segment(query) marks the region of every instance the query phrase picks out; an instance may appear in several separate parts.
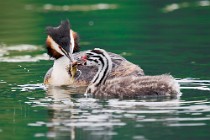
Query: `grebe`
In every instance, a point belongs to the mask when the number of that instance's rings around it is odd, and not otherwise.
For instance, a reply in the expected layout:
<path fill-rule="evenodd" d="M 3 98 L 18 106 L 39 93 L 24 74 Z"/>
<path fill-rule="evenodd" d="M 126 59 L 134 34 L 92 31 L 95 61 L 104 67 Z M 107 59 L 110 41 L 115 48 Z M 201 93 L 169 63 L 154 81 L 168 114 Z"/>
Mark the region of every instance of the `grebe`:
<path fill-rule="evenodd" d="M 82 57 L 86 51 L 80 52 L 78 51 L 80 50 L 79 43 L 79 39 L 78 34 L 71 29 L 70 30 L 70 25 L 68 20 L 65 21 L 62 21 L 60 26 L 56 27 L 48 27 L 47 29 L 47 33 L 48 35 L 46 40 L 46 44 L 48 55 L 53 58 L 54 58 L 54 62 L 53 67 L 49 69 L 44 78 L 44 84 L 46 85 L 59 86 L 65 85 L 70 86 L 88 86 L 89 83 L 96 73 L 97 72 L 97 68 L 96 66 L 88 67 L 81 65 L 77 66 L 78 71 L 76 75 L 76 78 L 73 80 L 70 73 L 69 72 L 69 65 L 75 60 Z M 106 78 L 111 79 L 115 77 L 119 77 L 131 75 L 136 76 L 144 75 L 144 71 L 138 66 L 132 63 L 131 63 L 122 57 L 118 55 L 113 53 L 109 53 L 113 63 L 112 64 L 112 70 L 108 77 Z"/>
<path fill-rule="evenodd" d="M 162 96 L 177 96 L 180 92 L 179 85 L 177 81 L 170 75 L 166 74 L 155 76 L 137 76 L 131 75 L 109 79 L 108 78 L 112 71 L 113 66 L 111 57 L 110 56 L 105 50 L 97 48 L 94 48 L 96 49 L 90 51 L 86 51 L 84 56 L 81 57 L 79 61 L 81 62 L 82 60 L 83 65 L 88 66 L 97 66 L 98 70 L 94 77 L 91 81 L 85 93 L 91 93 L 95 96 L 100 97 L 128 97 L 145 96 L 149 95 Z"/>

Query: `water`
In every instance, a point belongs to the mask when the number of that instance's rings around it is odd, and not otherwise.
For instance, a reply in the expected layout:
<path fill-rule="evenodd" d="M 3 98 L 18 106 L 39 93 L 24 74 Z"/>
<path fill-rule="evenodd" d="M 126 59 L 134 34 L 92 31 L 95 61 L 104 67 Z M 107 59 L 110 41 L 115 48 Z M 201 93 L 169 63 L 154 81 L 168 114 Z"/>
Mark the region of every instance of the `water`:
<path fill-rule="evenodd" d="M 73 140 L 84 139 L 90 140 L 97 139 L 111 140 L 124 139 L 143 140 L 166 139 L 203 139 L 209 139 L 210 117 L 210 78 L 209 74 L 210 64 L 210 51 L 209 47 L 210 43 L 209 39 L 210 35 L 210 13 L 209 9 L 210 5 L 210 1 L 206 0 L 173 0 L 169 1 L 165 0 L 156 0 L 104 1 L 92 0 L 88 2 L 83 0 L 77 1 L 70 1 L 66 0 L 60 1 L 53 0 L 49 1 L 8 0 L 1 2 L 0 9 L 0 79 L 0 139 L 4 140 L 43 139 L 69 139 Z M 90 49 L 98 47 L 120 54 L 130 61 L 141 66 L 147 75 L 155 75 L 165 73 L 170 73 L 180 82 L 182 95 L 176 99 L 162 98 L 124 99 L 125 100 L 113 99 L 105 99 L 85 98 L 83 94 L 76 94 L 70 95 L 69 89 L 61 88 L 56 88 L 46 89 L 42 83 L 46 71 L 51 67 L 53 63 L 45 53 L 44 45 L 46 37 L 45 31 L 45 27 L 51 25 L 55 26 L 59 24 L 60 20 L 64 20 L 69 17 L 73 29 L 79 33 L 82 50 Z"/>

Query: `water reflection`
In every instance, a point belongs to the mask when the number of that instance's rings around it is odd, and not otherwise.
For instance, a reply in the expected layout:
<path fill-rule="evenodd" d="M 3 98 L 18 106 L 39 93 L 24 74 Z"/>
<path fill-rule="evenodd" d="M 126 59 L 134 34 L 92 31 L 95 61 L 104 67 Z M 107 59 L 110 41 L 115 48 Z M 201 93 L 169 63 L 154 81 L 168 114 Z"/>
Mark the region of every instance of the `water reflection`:
<path fill-rule="evenodd" d="M 30 110 L 43 110 L 39 108 L 44 108 L 46 111 L 48 120 L 44 120 L 40 118 L 36 118 L 35 120 L 29 120 L 27 126 L 35 129 L 37 128 L 48 128 L 47 132 L 37 129 L 38 132 L 32 134 L 35 137 L 44 137 L 58 139 L 107 139 L 105 140 L 114 139 L 118 139 L 122 136 L 127 135 L 128 139 L 152 139 L 149 134 L 156 135 L 156 133 L 160 134 L 164 132 L 168 135 L 167 130 L 173 131 L 175 128 L 185 129 L 186 126 L 190 130 L 195 128 L 198 129 L 201 127 L 208 127 L 210 122 L 210 101 L 208 98 L 208 94 L 210 86 L 210 80 L 205 80 L 189 78 L 179 79 L 178 80 L 181 85 L 182 90 L 186 90 L 192 92 L 188 95 L 186 91 L 184 96 L 178 97 L 174 99 L 168 98 L 150 98 L 128 99 L 121 100 L 117 99 L 106 99 L 106 100 L 91 98 L 86 98 L 83 94 L 86 87 L 82 88 L 72 87 L 50 87 L 46 88 L 42 83 L 34 84 L 23 84 L 11 87 L 12 90 L 23 95 L 27 95 L 27 93 L 31 93 L 24 101 L 29 106 L 27 112 Z M 41 90 L 45 94 L 44 97 L 37 97 L 33 94 Z M 205 98 L 201 97 L 197 92 L 201 92 L 205 94 Z M 163 129 L 150 132 L 154 128 L 161 128 Z M 4 84 L 8 84 L 4 80 L 0 80 Z M 127 132 L 123 133 L 121 131 L 122 129 Z M 37 116 L 40 116 L 39 112 L 37 112 Z M 145 133 L 145 131 L 149 131 L 150 133 Z M 185 98 L 186 95 L 189 98 Z"/>
<path fill-rule="evenodd" d="M 160 135 L 160 138 L 163 134 L 168 135 L 168 131 L 172 132 L 178 129 L 191 131 L 193 129 L 205 131 L 203 128 L 208 127 L 210 122 L 210 101 L 208 98 L 199 100 L 200 99 L 195 98 L 200 96 L 195 93 L 190 99 L 188 98 L 181 97 L 175 99 L 161 98 L 137 99 L 126 99 L 122 100 L 116 99 L 110 99 L 104 100 L 92 98 L 87 98 L 82 94 L 70 94 L 71 90 L 66 87 L 62 88 L 50 88 L 46 89 L 42 84 L 27 84 L 23 85 L 18 85 L 15 89 L 14 85 L 12 88 L 17 92 L 20 90 L 22 94 L 31 93 L 30 95 L 27 95 L 26 99 L 23 99 L 26 105 L 21 105 L 21 110 L 17 108 L 17 104 L 14 108 L 13 117 L 16 125 L 21 119 L 17 117 L 20 113 L 22 120 L 28 119 L 26 125 L 31 130 L 36 129 L 36 132 L 32 133 L 33 137 L 38 137 L 36 138 L 44 137 L 56 139 L 103 139 L 107 140 L 114 139 L 119 139 L 120 136 L 130 139 L 134 138 L 151 139 L 151 135 Z M 41 90 L 46 95 L 42 97 L 31 96 Z M 42 118 L 44 113 L 46 113 L 45 119 Z M 126 130 L 123 134 L 120 130 Z M 35 119 L 30 119 L 35 115 Z M 44 127 L 47 131 L 42 131 Z M 204 91 L 207 95 L 209 92 Z M 4 128 L 2 132 L 6 132 Z M 34 112 L 33 115 L 29 112 Z M 194 91 L 201 91 L 197 89 Z M 148 131 L 151 133 L 146 133 Z"/>
<path fill-rule="evenodd" d="M 205 126 L 210 122 L 210 118 L 206 116 L 210 116 L 210 103 L 209 99 L 192 101 L 182 100 L 178 96 L 176 99 L 160 98 L 136 99 L 126 99 L 122 100 L 116 99 L 112 99 L 104 100 L 92 98 L 86 98 L 83 94 L 75 94 L 75 90 L 78 93 L 78 88 L 60 87 L 51 87 L 46 90 L 46 97 L 37 99 L 31 97 L 26 103 L 34 107 L 44 107 L 48 109 L 48 116 L 49 120 L 45 122 L 43 121 L 37 121 L 28 123 L 28 126 L 35 127 L 48 127 L 48 133 L 42 133 L 42 132 L 34 134 L 35 137 L 45 137 L 59 139 L 69 139 L 73 140 L 78 139 L 88 139 L 86 140 L 99 139 L 109 140 L 119 135 L 119 128 L 127 128 L 127 134 L 131 133 L 129 138 L 138 139 L 136 138 L 147 139 L 148 135 L 144 135 L 144 133 L 140 132 L 141 135 L 134 135 L 132 131 L 130 133 L 129 126 L 135 130 L 141 128 L 146 130 L 155 127 L 173 128 L 180 127 L 194 127 Z M 80 89 L 80 93 L 84 93 L 85 87 L 84 89 Z M 157 133 L 163 131 L 157 129 Z"/>
<path fill-rule="evenodd" d="M 49 128 L 49 133 L 45 134 L 44 136 L 48 137 L 55 137 L 59 139 L 61 137 L 70 137 L 72 140 L 76 138 L 81 138 L 79 134 L 81 130 L 84 134 L 86 139 L 105 139 L 107 140 L 112 139 L 112 135 L 116 135 L 119 133 L 114 129 L 128 125 L 125 120 L 134 120 L 139 123 L 134 126 L 137 127 L 144 127 L 143 122 L 149 122 L 158 120 L 153 118 L 148 118 L 148 114 L 165 114 L 166 116 L 161 119 L 163 120 L 170 116 L 170 118 L 176 114 L 174 109 L 170 108 L 175 108 L 179 106 L 179 99 L 169 100 L 163 99 L 163 101 L 160 99 L 150 99 L 149 102 L 145 100 L 126 100 L 110 99 L 106 101 L 101 100 L 92 98 L 85 98 L 84 95 L 73 95 L 69 94 L 69 90 L 61 88 L 55 87 L 47 90 L 47 97 L 37 100 L 32 99 L 27 103 L 33 106 L 45 106 L 49 109 L 48 113 L 49 117 L 49 122 L 41 122 L 39 121 L 32 123 L 27 124 L 30 126 L 44 126 Z M 37 134 L 34 136 L 42 136 L 42 134 Z"/>
<path fill-rule="evenodd" d="M 197 0 L 193 2 L 187 0 L 176 1 L 171 2 L 165 0 L 145 1 L 134 0 L 130 1 L 115 1 L 115 3 L 103 4 L 96 0 L 77 6 L 82 2 L 66 1 L 30 1 L 22 0 L 16 1 L 12 0 L 10 1 L 1 1 L 0 52 L 1 71 L 0 88 L 1 86 L 0 110 L 1 114 L 0 139 L 35 139 L 33 137 L 47 139 L 119 139 L 161 139 L 165 138 L 170 139 L 209 139 L 210 113 L 210 96 L 209 91 L 210 87 L 209 66 L 209 10 L 209 0 Z M 87 98 L 80 94 L 70 94 L 69 90 L 65 88 L 46 89 L 41 83 L 45 73 L 52 65 L 50 61 L 39 61 L 49 59 L 43 48 L 46 36 L 44 32 L 44 28 L 49 25 L 55 25 L 62 19 L 71 19 L 72 26 L 81 36 L 81 45 L 84 50 L 96 47 L 100 47 L 125 56 L 130 61 L 143 67 L 147 73 L 152 75 L 169 72 L 176 77 L 198 77 L 201 79 L 188 78 L 179 80 L 183 92 L 182 96 L 175 99 L 167 99 L 161 98 L 157 99 L 126 99 L 122 100 L 114 99 L 100 100 L 102 99 Z M 24 45 L 26 44 L 41 44 L 39 45 Z"/>

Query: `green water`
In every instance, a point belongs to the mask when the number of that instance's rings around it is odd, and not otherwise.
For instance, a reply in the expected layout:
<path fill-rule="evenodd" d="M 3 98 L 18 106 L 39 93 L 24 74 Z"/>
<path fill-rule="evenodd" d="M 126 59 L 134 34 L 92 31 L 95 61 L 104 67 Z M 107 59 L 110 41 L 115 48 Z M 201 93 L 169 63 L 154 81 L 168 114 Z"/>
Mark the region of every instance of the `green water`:
<path fill-rule="evenodd" d="M 199 139 L 204 140 L 210 139 L 210 77 L 209 73 L 210 65 L 210 27 L 210 1 L 206 0 L 131 0 L 127 1 L 119 0 L 108 0 L 106 1 L 94 0 L 87 1 L 83 0 L 72 1 L 66 0 L 57 1 L 59 0 L 44 1 L 40 0 L 7 0 L 1 1 L 0 8 L 0 140 L 6 140 L 51 139 L 68 140 L 66 139 L 76 140 L 80 139 L 91 140 L 117 140 L 121 139 L 130 140 L 145 140 L 168 139 L 175 140 L 179 139 L 184 140 L 188 139 L 193 140 Z M 46 36 L 45 31 L 45 27 L 50 25 L 56 26 L 63 20 L 70 19 L 71 26 L 80 36 L 81 49 L 84 50 L 99 47 L 115 53 L 120 54 L 130 61 L 141 66 L 147 75 L 156 75 L 164 73 L 170 73 L 180 82 L 181 86 L 182 95 L 176 99 L 167 99 L 163 98 L 153 99 L 143 99 L 121 100 L 114 99 L 102 100 L 90 98 L 85 98 L 81 95 L 69 95 L 68 89 L 55 89 L 47 90 L 42 84 L 45 73 L 52 66 L 53 62 L 48 57 L 44 48 Z"/>

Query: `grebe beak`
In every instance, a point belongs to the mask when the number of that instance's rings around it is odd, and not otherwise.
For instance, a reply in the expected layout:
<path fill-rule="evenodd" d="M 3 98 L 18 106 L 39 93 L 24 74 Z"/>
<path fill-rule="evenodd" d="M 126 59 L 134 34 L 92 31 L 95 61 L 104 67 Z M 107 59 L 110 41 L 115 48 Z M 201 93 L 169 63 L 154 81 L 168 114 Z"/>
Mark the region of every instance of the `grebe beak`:
<path fill-rule="evenodd" d="M 80 65 L 84 65 L 84 64 L 87 60 L 88 57 L 85 55 L 83 57 L 82 55 L 79 59 L 78 57 L 72 64 L 72 68 L 73 67 Z"/>
<path fill-rule="evenodd" d="M 74 61 L 74 59 L 71 53 L 72 52 L 68 52 L 64 49 L 62 48 L 64 47 L 59 47 L 60 49 L 64 54 L 70 61 L 72 64 Z"/>

